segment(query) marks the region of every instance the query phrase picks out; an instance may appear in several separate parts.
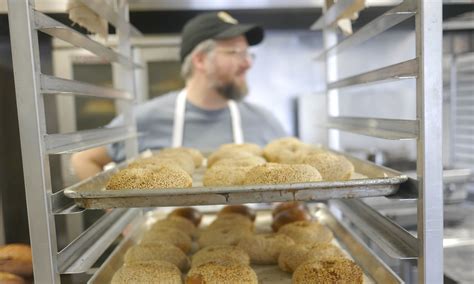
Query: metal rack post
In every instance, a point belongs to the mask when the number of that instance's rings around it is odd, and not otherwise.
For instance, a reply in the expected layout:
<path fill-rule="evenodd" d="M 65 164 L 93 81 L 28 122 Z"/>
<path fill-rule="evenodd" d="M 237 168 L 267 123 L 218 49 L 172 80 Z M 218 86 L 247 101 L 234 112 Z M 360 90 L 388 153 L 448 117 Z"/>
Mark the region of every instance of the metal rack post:
<path fill-rule="evenodd" d="M 64 196 L 63 190 L 53 193 L 50 174 L 49 155 L 76 152 L 111 143 L 125 140 L 128 158 L 137 155 L 136 128 L 132 113 L 132 108 L 135 97 L 133 69 L 137 66 L 131 59 L 130 33 L 140 33 L 128 23 L 128 1 L 120 1 L 117 12 L 102 1 L 83 0 L 84 4 L 106 18 L 117 27 L 119 38 L 119 50 L 115 51 L 64 25 L 34 9 L 34 0 L 8 0 L 8 9 L 18 113 L 27 204 L 33 260 L 34 277 L 36 283 L 59 283 L 61 273 L 82 273 L 88 270 L 128 224 L 142 212 L 136 209 L 114 210 L 106 214 L 59 252 L 56 237 L 55 214 L 72 214 L 83 212 L 75 206 L 72 201 Z M 119 64 L 120 89 L 104 88 L 72 80 L 67 80 L 42 74 L 40 64 L 38 32 L 42 32 L 85 49 L 110 62 Z M 44 97 L 54 94 L 102 97 L 120 101 L 125 118 L 125 126 L 107 129 L 95 129 L 61 134 L 55 133 L 51 134 L 46 132 Z"/>
<path fill-rule="evenodd" d="M 442 51 L 442 1 L 416 0 L 407 0 L 378 17 L 352 35 L 339 42 L 334 42 L 334 23 L 355 0 L 348 0 L 335 3 L 327 2 L 326 13 L 313 25 L 311 29 L 323 29 L 325 50 L 316 59 L 324 59 L 326 63 L 326 79 L 328 106 L 328 128 L 351 132 L 390 140 L 417 139 L 417 180 L 411 179 L 400 189 L 400 194 L 391 198 L 398 199 L 411 199 L 418 198 L 418 234 L 416 239 L 397 224 L 386 221 L 385 217 L 362 202 L 355 200 L 342 200 L 336 202 L 345 215 L 364 229 L 364 233 L 388 254 L 400 259 L 418 258 L 418 283 L 443 283 L 443 206 L 442 183 Z M 387 119 L 368 117 L 349 117 L 339 116 L 333 108 L 338 108 L 337 101 L 332 99 L 333 93 L 338 89 L 366 83 L 377 83 L 396 79 L 416 79 L 416 101 L 417 111 L 416 120 Z M 362 43 L 413 16 L 416 20 L 416 58 L 403 62 L 354 76 L 341 79 L 337 78 L 337 54 L 349 48 Z M 330 147 L 338 146 L 338 143 L 331 142 Z M 366 222 L 366 220 L 380 220 L 377 222 Z M 384 235 L 388 230 L 392 233 Z"/>
<path fill-rule="evenodd" d="M 418 187 L 419 196 L 417 209 L 419 250 L 418 267 L 418 283 L 443 283 L 443 213 L 442 158 L 442 5 L 441 1 L 417 0 L 416 29 L 416 54 L 419 62 L 417 82 L 417 118 L 420 124 L 419 135 L 417 141 L 417 165 Z"/>

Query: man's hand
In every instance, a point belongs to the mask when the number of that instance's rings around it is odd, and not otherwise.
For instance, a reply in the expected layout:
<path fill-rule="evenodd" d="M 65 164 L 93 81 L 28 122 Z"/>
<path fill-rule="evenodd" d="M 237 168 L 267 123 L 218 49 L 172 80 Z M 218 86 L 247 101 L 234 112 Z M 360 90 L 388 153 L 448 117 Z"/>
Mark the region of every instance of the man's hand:
<path fill-rule="evenodd" d="M 73 154 L 71 160 L 72 166 L 77 177 L 82 180 L 94 175 L 98 173 L 102 170 L 104 166 L 112 161 L 111 157 L 107 153 L 106 147 L 98 147 L 81 152 Z"/>

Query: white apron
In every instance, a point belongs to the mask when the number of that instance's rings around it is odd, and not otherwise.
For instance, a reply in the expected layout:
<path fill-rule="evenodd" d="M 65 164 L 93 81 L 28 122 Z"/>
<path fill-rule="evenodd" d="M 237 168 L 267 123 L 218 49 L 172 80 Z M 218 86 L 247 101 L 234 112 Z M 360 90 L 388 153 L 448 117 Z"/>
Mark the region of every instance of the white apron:
<path fill-rule="evenodd" d="M 185 120 L 185 113 L 187 92 L 184 88 L 178 95 L 176 99 L 174 116 L 173 129 L 172 144 L 172 148 L 181 147 L 183 144 L 184 124 Z M 228 100 L 228 106 L 230 111 L 232 126 L 233 137 L 234 143 L 238 144 L 242 144 L 244 141 L 243 132 L 242 130 L 240 113 L 236 103 L 234 100 Z"/>

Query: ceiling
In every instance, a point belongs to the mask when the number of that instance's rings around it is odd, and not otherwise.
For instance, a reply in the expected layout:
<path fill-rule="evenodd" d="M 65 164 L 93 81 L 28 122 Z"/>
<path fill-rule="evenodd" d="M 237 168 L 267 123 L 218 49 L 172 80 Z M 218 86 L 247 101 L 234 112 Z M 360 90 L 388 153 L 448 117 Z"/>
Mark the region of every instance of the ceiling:
<path fill-rule="evenodd" d="M 226 9 L 241 22 L 256 23 L 267 29 L 308 29 L 321 15 L 322 10 L 320 5 L 322 0 L 238 0 L 148 0 L 133 0 L 129 2 L 131 7 L 130 20 L 143 34 L 175 34 L 180 32 L 185 22 L 197 14 L 207 10 Z M 367 0 L 367 8 L 360 12 L 359 18 L 352 24 L 356 30 L 401 1 L 384 0 Z M 54 18 L 67 25 L 72 25 L 65 11 L 67 0 L 36 0 L 37 8 L 50 15 Z M 443 19 L 456 16 L 466 12 L 474 10 L 474 5 L 456 4 L 449 3 L 443 6 Z M 0 0 L 0 35 L 8 34 L 8 20 L 6 15 L 1 15 L 2 8 L 6 11 L 6 0 Z M 413 28 L 414 23 L 413 18 L 397 27 L 404 27 Z M 110 33 L 114 33 L 112 26 Z M 80 29 L 75 24 L 74 28 Z"/>
<path fill-rule="evenodd" d="M 294 0 L 290 1 L 286 0 L 129 0 L 130 11 L 162 11 L 185 10 L 231 10 L 242 9 L 246 10 L 259 9 L 287 9 L 310 8 L 321 8 L 324 0 Z M 36 0 L 35 5 L 38 10 L 48 13 L 65 13 L 68 0 Z M 401 2 L 401 0 L 366 0 L 367 6 L 387 6 L 394 5 Z M 7 9 L 6 0 L 0 0 L 0 12 L 6 13 Z"/>

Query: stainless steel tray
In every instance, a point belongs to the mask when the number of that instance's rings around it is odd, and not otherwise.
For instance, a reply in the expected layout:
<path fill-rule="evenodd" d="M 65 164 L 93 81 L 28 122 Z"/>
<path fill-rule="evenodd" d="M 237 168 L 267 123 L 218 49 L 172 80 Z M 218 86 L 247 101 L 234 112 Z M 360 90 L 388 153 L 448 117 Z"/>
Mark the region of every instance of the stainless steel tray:
<path fill-rule="evenodd" d="M 336 239 L 335 244 L 339 246 L 344 251 L 364 270 L 364 283 L 403 283 L 403 281 L 359 239 L 345 226 L 337 220 L 324 204 L 310 204 L 311 210 L 320 221 L 331 229 Z M 103 284 L 110 283 L 114 273 L 123 265 L 123 258 L 128 248 L 138 243 L 143 234 L 154 221 L 158 218 L 163 218 L 167 210 L 161 210 L 154 214 L 149 214 L 143 217 L 141 222 L 137 224 L 135 229 L 118 246 L 88 282 L 90 284 Z M 278 284 L 291 283 L 291 274 L 281 271 L 277 265 L 251 265 L 255 271 L 261 284 Z M 270 210 L 262 209 L 258 211 L 256 223 L 257 231 L 264 232 L 270 230 L 271 214 Z M 205 214 L 203 220 L 203 226 L 210 222 L 215 215 L 216 206 L 212 206 L 214 211 L 209 214 Z"/>
<path fill-rule="evenodd" d="M 293 200 L 310 201 L 324 200 L 336 198 L 356 198 L 392 195 L 398 191 L 399 185 L 407 180 L 407 176 L 391 169 L 385 168 L 366 161 L 345 155 L 354 165 L 356 173 L 354 178 L 348 181 L 295 183 L 289 184 L 208 187 L 202 187 L 202 180 L 204 167 L 197 170 L 193 177 L 193 187 L 181 189 L 153 189 L 139 190 L 135 189 L 117 190 L 105 190 L 105 186 L 112 175 L 119 170 L 125 168 L 130 161 L 125 162 L 110 170 L 102 172 L 97 175 L 65 189 L 64 194 L 70 198 L 74 198 L 78 206 L 85 208 L 96 209 L 123 207 L 187 206 L 194 205 L 229 204 L 276 202 L 280 202 Z"/>

